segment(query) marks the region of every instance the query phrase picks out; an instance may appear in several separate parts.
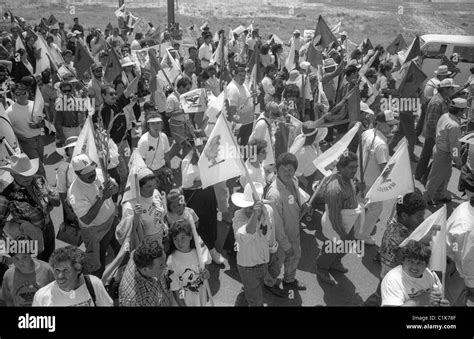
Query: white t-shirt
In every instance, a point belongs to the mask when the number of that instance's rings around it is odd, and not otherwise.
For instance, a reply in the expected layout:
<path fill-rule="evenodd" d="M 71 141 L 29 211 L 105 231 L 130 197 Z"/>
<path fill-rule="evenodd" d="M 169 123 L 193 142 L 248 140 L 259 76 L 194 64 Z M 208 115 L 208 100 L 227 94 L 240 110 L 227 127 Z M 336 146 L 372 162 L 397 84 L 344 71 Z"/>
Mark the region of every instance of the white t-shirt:
<path fill-rule="evenodd" d="M 387 140 L 381 132 L 375 129 L 370 129 L 362 133 L 363 160 L 364 168 L 364 180 L 368 189 L 369 189 L 380 175 L 382 171 L 379 165 L 388 162 L 390 158 Z M 374 133 L 376 134 L 374 139 Z"/>
<path fill-rule="evenodd" d="M 32 120 L 32 114 L 34 102 L 32 101 L 28 101 L 28 105 L 20 105 L 17 103 L 15 103 L 6 110 L 7 115 L 12 125 L 14 132 L 19 136 L 25 138 L 32 138 L 41 135 L 41 128 L 34 129 L 29 126 L 29 124 Z"/>
<path fill-rule="evenodd" d="M 58 168 L 56 174 L 56 189 L 58 193 L 67 193 L 68 189 L 77 176 L 69 162 L 65 161 L 63 161 Z"/>
<path fill-rule="evenodd" d="M 32 306 L 38 306 L 42 307 L 53 306 L 72 306 L 76 307 L 80 306 L 93 307 L 94 305 L 92 297 L 87 289 L 85 282 L 77 289 L 69 292 L 64 291 L 60 289 L 56 281 L 54 281 L 37 291 L 34 297 Z M 93 275 L 89 275 L 96 297 L 96 306 L 113 306 L 113 302 L 106 290 L 101 280 Z"/>
<path fill-rule="evenodd" d="M 168 227 L 164 224 L 165 208 L 160 192 L 156 188 L 152 196 L 148 198 L 140 197 L 140 204 L 142 207 L 141 219 L 143 224 L 144 232 L 144 237 L 152 237 L 159 240 L 161 245 L 163 242 L 163 238 L 168 234 Z M 123 204 L 123 218 L 134 215 L 134 205 L 129 201 Z"/>
<path fill-rule="evenodd" d="M 165 165 L 165 153 L 169 152 L 170 148 L 167 136 L 164 133 L 160 132 L 160 138 L 155 138 L 148 132 L 141 136 L 137 146 L 139 154 L 143 157 L 146 165 L 152 170 L 157 170 Z"/>
<path fill-rule="evenodd" d="M 199 47 L 198 57 L 201 61 L 201 67 L 204 69 L 206 69 L 209 65 L 213 53 L 212 50 L 212 46 L 205 43 L 204 43 Z M 204 58 L 210 61 L 205 61 L 204 62 L 203 58 Z"/>
<path fill-rule="evenodd" d="M 227 87 L 227 94 L 230 106 L 234 106 L 237 107 L 237 114 L 239 117 L 238 123 L 243 125 L 253 123 L 254 119 L 254 107 L 252 98 L 250 93 L 246 86 L 238 84 L 235 80 L 232 80 Z"/>
<path fill-rule="evenodd" d="M 200 300 L 200 293 L 206 294 L 206 292 L 202 281 L 198 279 L 199 273 L 199 267 L 196 249 L 192 249 L 189 253 L 184 253 L 176 250 L 169 256 L 167 261 L 169 278 L 171 279 L 170 290 L 173 291 L 178 291 L 182 290 L 184 293 L 184 299 L 186 306 L 202 306 Z M 210 264 L 211 258 L 207 247 L 202 248 L 203 256 L 203 260 L 204 264 Z"/>
<path fill-rule="evenodd" d="M 401 264 L 388 272 L 382 281 L 381 289 L 382 299 L 382 306 L 401 306 L 409 300 L 426 291 L 429 295 L 433 290 L 441 292 L 441 284 L 436 274 L 427 268 L 425 270 L 421 278 L 413 278 L 403 271 Z M 426 306 L 429 306 L 429 298 L 427 304 Z"/>
<path fill-rule="evenodd" d="M 84 227 L 89 227 L 101 225 L 109 220 L 115 212 L 115 206 L 112 197 L 104 201 L 99 212 L 94 220 L 88 225 L 84 224 L 80 219 L 88 213 L 91 207 L 95 204 L 97 196 L 102 196 L 101 190 L 100 188 L 104 181 L 100 170 L 96 169 L 97 176 L 95 181 L 89 184 L 84 182 L 78 178 L 75 179 L 71 185 L 68 192 L 68 198 L 74 212 L 78 218 L 81 226 Z"/>

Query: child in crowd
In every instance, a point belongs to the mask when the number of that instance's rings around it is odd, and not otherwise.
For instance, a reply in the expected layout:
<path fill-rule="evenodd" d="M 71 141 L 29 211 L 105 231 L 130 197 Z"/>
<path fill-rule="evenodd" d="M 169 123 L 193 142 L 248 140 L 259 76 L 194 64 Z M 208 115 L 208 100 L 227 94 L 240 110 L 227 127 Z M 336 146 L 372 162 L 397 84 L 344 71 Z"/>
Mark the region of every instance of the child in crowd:
<path fill-rule="evenodd" d="M 197 215 L 193 209 L 186 206 L 186 204 L 184 196 L 179 189 L 172 189 L 167 197 L 167 209 L 168 211 L 165 219 L 169 225 L 173 225 L 177 221 L 181 219 L 187 220 L 190 215 L 193 218 L 196 228 L 198 228 L 199 219 Z"/>

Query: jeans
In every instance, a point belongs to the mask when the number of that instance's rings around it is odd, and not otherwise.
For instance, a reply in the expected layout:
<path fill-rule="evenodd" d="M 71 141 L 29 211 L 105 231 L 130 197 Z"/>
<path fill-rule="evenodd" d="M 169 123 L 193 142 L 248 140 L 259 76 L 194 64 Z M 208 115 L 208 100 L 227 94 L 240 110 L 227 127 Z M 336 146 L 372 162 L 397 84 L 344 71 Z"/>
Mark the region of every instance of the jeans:
<path fill-rule="evenodd" d="M 284 275 L 283 280 L 286 284 L 295 281 L 296 272 L 299 261 L 301 257 L 301 253 L 300 238 L 299 240 L 290 242 L 292 247 L 294 251 L 294 254 L 288 257 L 284 251 L 281 246 L 280 246 L 275 254 L 271 255 L 270 261 L 268 269 L 268 273 L 265 278 L 265 283 L 267 286 L 271 286 L 275 285 L 277 279 L 281 271 L 282 266 L 284 266 Z"/>
<path fill-rule="evenodd" d="M 403 113 L 399 115 L 400 123 L 398 130 L 395 133 L 389 145 L 390 154 L 393 154 L 394 149 L 403 137 L 405 136 L 408 142 L 408 149 L 410 158 L 414 158 L 414 150 L 416 139 L 415 124 L 414 126 L 415 117 L 410 113 Z"/>
<path fill-rule="evenodd" d="M 415 178 L 418 180 L 422 178 L 426 173 L 431 157 L 433 153 L 433 148 L 435 144 L 435 138 L 429 137 L 428 136 L 425 140 L 419 160 L 419 161 L 416 168 L 415 174 Z"/>
<path fill-rule="evenodd" d="M 263 306 L 263 289 L 264 279 L 267 273 L 267 264 L 261 264 L 251 267 L 245 267 L 238 265 L 237 266 L 239 273 L 244 289 L 245 296 L 249 306 Z"/>

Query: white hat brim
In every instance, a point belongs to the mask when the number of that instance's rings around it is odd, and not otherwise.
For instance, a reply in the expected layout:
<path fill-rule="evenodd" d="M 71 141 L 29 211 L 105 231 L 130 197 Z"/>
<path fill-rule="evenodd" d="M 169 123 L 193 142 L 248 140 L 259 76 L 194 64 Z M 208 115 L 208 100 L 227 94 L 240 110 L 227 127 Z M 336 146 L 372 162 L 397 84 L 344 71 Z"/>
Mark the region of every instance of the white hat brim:
<path fill-rule="evenodd" d="M 31 176 L 35 174 L 38 171 L 39 167 L 39 158 L 34 158 L 36 159 L 30 159 L 31 165 L 32 165 L 30 169 L 24 172 L 19 172 L 12 168 L 11 165 L 0 167 L 0 170 L 3 170 L 8 171 L 12 173 L 18 174 L 24 176 Z"/>
<path fill-rule="evenodd" d="M 249 201 L 244 198 L 244 193 L 235 192 L 237 193 L 233 193 L 231 197 L 231 200 L 234 205 L 238 207 L 244 208 L 248 207 L 253 206 L 254 202 L 255 201 Z"/>

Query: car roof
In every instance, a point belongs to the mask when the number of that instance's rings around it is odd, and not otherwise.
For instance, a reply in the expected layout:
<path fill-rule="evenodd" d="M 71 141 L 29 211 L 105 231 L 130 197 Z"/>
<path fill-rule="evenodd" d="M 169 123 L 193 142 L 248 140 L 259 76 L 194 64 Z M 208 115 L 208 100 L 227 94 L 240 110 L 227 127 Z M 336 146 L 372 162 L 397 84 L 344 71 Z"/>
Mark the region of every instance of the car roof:
<path fill-rule="evenodd" d="M 427 34 L 420 37 L 425 43 L 434 42 L 450 44 L 463 45 L 470 45 L 474 46 L 474 36 L 462 35 L 458 35 L 436 34 Z"/>

